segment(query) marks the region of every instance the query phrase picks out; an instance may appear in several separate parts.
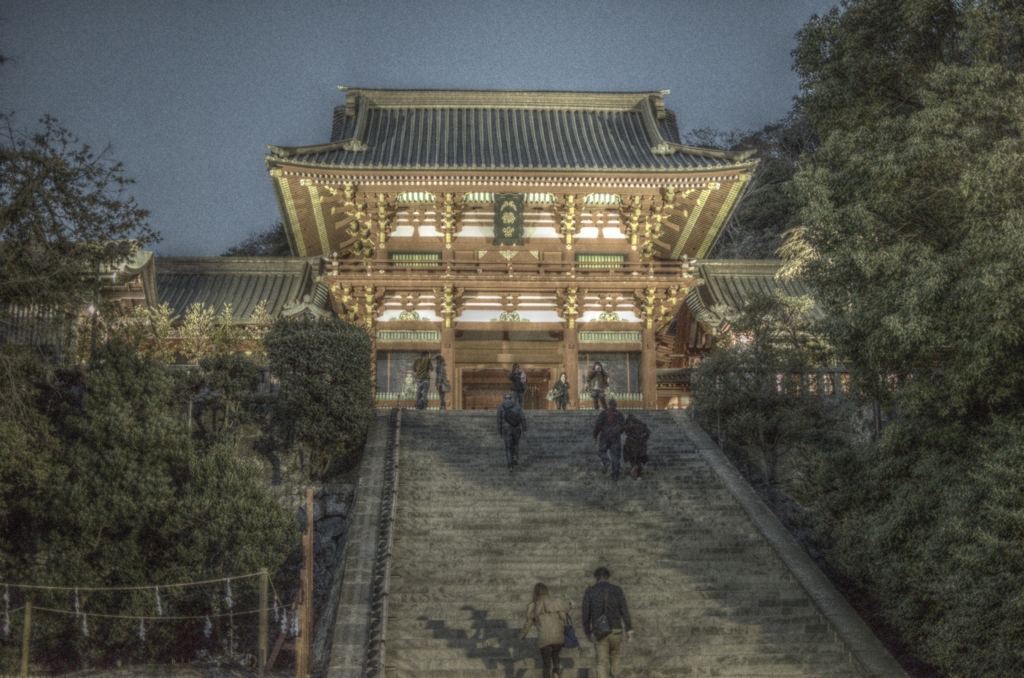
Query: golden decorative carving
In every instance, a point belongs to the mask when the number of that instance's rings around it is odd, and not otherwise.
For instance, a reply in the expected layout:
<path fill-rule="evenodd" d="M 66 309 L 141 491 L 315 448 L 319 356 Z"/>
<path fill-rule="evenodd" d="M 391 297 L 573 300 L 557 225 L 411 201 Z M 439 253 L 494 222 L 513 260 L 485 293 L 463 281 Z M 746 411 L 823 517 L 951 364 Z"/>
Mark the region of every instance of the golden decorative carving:
<path fill-rule="evenodd" d="M 358 287 L 350 284 L 332 285 L 333 299 L 333 304 L 336 315 L 345 321 L 362 326 L 371 332 L 380 313 L 381 309 L 384 290 L 370 285 Z"/>
<path fill-rule="evenodd" d="M 554 209 L 559 231 L 563 238 L 567 250 L 571 250 L 573 237 L 574 233 L 578 230 L 577 215 L 577 202 L 576 195 L 566 194 L 555 204 Z M 583 204 L 581 200 L 579 204 Z"/>
<path fill-rule="evenodd" d="M 392 230 L 393 222 L 397 207 L 394 198 L 385 193 L 375 193 L 376 211 L 376 218 L 373 223 L 380 247 L 385 248 L 388 239 Z"/>
<path fill-rule="evenodd" d="M 580 314 L 580 293 L 578 287 L 571 287 L 559 292 L 558 296 L 561 302 L 560 315 L 566 320 L 568 328 L 575 328 L 577 319 Z"/>
<path fill-rule="evenodd" d="M 649 329 L 653 328 L 655 320 L 655 307 L 657 295 L 657 288 L 653 286 L 648 286 L 643 291 L 637 290 L 634 293 L 636 308 L 645 328 Z"/>
<path fill-rule="evenodd" d="M 452 238 L 456 230 L 457 221 L 459 214 L 460 206 L 456 199 L 456 194 L 452 193 L 445 193 L 441 195 L 440 202 L 438 209 L 439 224 L 438 228 L 444 234 L 445 240 L 445 247 L 450 250 L 452 246 Z"/>
<path fill-rule="evenodd" d="M 452 328 L 454 320 L 460 312 L 460 303 L 463 290 L 454 288 L 454 285 L 449 284 L 444 286 L 440 294 L 435 290 L 434 298 L 438 300 L 436 307 L 436 314 L 444 318 L 445 328 Z"/>
<path fill-rule="evenodd" d="M 329 195 L 320 196 L 321 203 L 330 200 L 335 203 L 329 212 L 333 215 L 341 214 L 341 219 L 334 224 L 336 229 L 344 229 L 343 233 L 348 236 L 344 243 L 339 247 L 342 253 L 349 252 L 353 257 L 368 259 L 373 257 L 375 252 L 375 243 L 373 237 L 374 224 L 368 212 L 365 201 L 361 201 L 355 185 L 351 183 L 344 183 L 343 188 L 343 195 L 339 196 L 337 189 L 332 189 Z"/>
<path fill-rule="evenodd" d="M 640 230 L 640 223 L 645 211 L 644 198 L 638 194 L 621 200 L 620 208 L 621 220 L 624 235 L 629 239 L 631 248 L 636 251 L 638 247 L 638 234 Z"/>

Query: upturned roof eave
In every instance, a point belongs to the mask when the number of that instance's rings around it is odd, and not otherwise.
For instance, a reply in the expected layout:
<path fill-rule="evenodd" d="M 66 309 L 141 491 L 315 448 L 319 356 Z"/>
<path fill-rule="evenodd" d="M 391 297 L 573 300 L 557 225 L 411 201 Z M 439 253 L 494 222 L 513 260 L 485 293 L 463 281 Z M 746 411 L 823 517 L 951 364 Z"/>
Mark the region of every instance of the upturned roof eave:
<path fill-rule="evenodd" d="M 348 171 L 379 172 L 383 171 L 432 173 L 441 172 L 472 172 L 489 173 L 520 172 L 562 174 L 568 173 L 587 174 L 611 174 L 640 173 L 666 175 L 675 174 L 701 174 L 709 172 L 736 171 L 746 170 L 751 173 L 758 163 L 757 159 L 743 161 L 730 164 L 699 168 L 659 167 L 549 167 L 542 168 L 525 166 L 482 167 L 464 166 L 409 166 L 387 165 L 348 165 L 294 160 L 287 157 L 265 154 L 264 158 L 269 170 L 283 165 L 320 170 L 329 169 Z"/>

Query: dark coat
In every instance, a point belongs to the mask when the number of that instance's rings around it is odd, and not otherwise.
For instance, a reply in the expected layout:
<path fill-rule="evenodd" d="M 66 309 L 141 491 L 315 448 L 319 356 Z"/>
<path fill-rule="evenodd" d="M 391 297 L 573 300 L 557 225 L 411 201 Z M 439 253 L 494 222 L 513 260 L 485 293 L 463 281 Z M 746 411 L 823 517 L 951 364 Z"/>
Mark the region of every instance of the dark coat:
<path fill-rule="evenodd" d="M 508 429 L 521 433 L 526 431 L 526 421 L 525 414 L 521 407 L 515 400 L 507 399 L 502 402 L 497 409 L 497 421 L 499 433 L 503 433 L 504 430 Z M 505 414 L 507 410 L 518 411 L 520 425 L 515 427 L 510 424 L 506 419 Z"/>
<path fill-rule="evenodd" d="M 509 373 L 509 379 L 512 385 L 511 387 L 513 391 L 520 392 L 525 392 L 527 387 L 527 376 L 525 372 L 522 368 L 520 368 Z"/>
<path fill-rule="evenodd" d="M 414 375 L 417 380 L 429 380 L 430 376 L 431 359 L 427 356 L 419 356 L 414 362 L 413 367 Z"/>
<path fill-rule="evenodd" d="M 647 425 L 633 415 L 628 416 L 622 430 L 627 435 L 623 451 L 624 458 L 631 464 L 644 464 L 648 462 L 647 443 L 652 431 Z"/>
<path fill-rule="evenodd" d="M 446 365 L 442 362 L 437 362 L 435 369 L 435 386 L 440 392 L 444 383 L 447 382 L 446 369 Z"/>
<path fill-rule="evenodd" d="M 609 407 L 598 415 L 593 434 L 595 438 L 599 438 L 602 443 L 607 440 L 621 435 L 625 421 L 625 417 L 619 410 Z"/>
<path fill-rule="evenodd" d="M 602 369 L 599 373 L 597 370 L 591 369 L 587 377 L 587 388 L 590 390 L 606 390 L 609 385 L 609 378 L 602 365 Z"/>
<path fill-rule="evenodd" d="M 554 393 L 554 401 L 561 403 L 568 403 L 570 399 L 569 386 L 568 382 L 563 382 L 561 380 L 556 381 L 552 389 Z"/>
<path fill-rule="evenodd" d="M 612 630 L 624 628 L 627 632 L 633 630 L 624 592 L 621 588 L 605 580 L 600 580 L 595 585 L 586 589 L 583 600 L 582 609 L 583 628 L 588 637 L 593 631 L 593 622 L 602 615 L 606 615 L 610 626 Z"/>

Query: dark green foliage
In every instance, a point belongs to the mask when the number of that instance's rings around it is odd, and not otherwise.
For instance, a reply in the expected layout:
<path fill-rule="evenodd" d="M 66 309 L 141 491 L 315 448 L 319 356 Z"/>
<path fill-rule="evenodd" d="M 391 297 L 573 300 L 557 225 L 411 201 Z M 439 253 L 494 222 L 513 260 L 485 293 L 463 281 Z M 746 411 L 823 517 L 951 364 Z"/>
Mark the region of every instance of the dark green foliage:
<path fill-rule="evenodd" d="M 147 213 L 125 194 L 132 181 L 124 177 L 121 164 L 110 160 L 108 150 L 97 154 L 49 116 L 40 120 L 40 131 L 30 133 L 16 130 L 8 116 L 0 116 L 0 282 L 0 304 L 38 304 L 77 313 L 91 298 L 93 286 L 82 282 L 95 277 L 98 269 L 125 261 L 141 246 L 158 241 L 158 236 L 146 224 Z"/>
<path fill-rule="evenodd" d="M 785 118 L 755 131 L 743 133 L 736 131 L 726 133 L 708 128 L 691 131 L 682 141 L 691 145 L 736 151 L 743 150 L 755 150 L 759 162 L 751 183 L 715 245 L 711 258 L 744 259 L 774 258 L 783 242 L 783 234 L 797 225 L 798 204 L 792 188 L 792 179 L 796 170 L 796 161 L 804 153 L 813 152 L 818 143 L 806 116 L 792 113 Z"/>
<path fill-rule="evenodd" d="M 760 294 L 752 298 L 746 307 L 735 312 L 732 327 L 737 340 L 730 345 L 720 346 L 716 352 L 703 360 L 692 378 L 693 399 L 703 424 L 718 437 L 720 442 L 756 465 L 760 479 L 769 486 L 779 481 L 779 462 L 796 447 L 817 441 L 822 436 L 823 397 L 811 395 L 804 379 L 810 368 L 822 364 L 821 355 L 808 336 L 806 314 L 810 300 Z"/>
<path fill-rule="evenodd" d="M 836 541 L 830 559 L 866 584 L 886 616 L 923 658 L 958 676 L 1024 675 L 1020 591 L 1024 589 L 1022 466 L 1024 452 L 1024 318 L 1019 311 L 1024 292 L 1024 88 L 1021 56 L 1024 43 L 1024 9 L 1012 1 L 864 0 L 807 24 L 795 55 L 804 90 L 798 104 L 823 140 L 820 151 L 802 160 L 794 182 L 805 227 L 794 237 L 794 268 L 802 269 L 829 317 L 822 330 L 850 366 L 858 389 L 892 409 L 897 416 L 878 441 L 862 449 L 809 460 L 804 496 Z"/>
<path fill-rule="evenodd" d="M 264 231 L 254 231 L 242 242 L 227 249 L 221 256 L 242 257 L 284 257 L 292 254 L 287 234 L 283 223 L 279 221 L 276 225 Z"/>
<path fill-rule="evenodd" d="M 128 586 L 190 581 L 254 572 L 265 566 L 275 572 L 296 540 L 294 523 L 260 484 L 256 467 L 235 457 L 229 446 L 213 445 L 200 451 L 195 448 L 165 367 L 122 344 L 108 344 L 97 349 L 87 369 L 64 372 L 40 394 L 40 407 L 51 422 L 51 428 L 6 423 L 14 435 L 4 435 L 0 450 L 5 462 L 0 473 L 5 519 L 0 525 L 5 555 L 0 576 L 4 580 L 68 586 Z M 94 664 L 153 659 L 194 659 L 197 648 L 217 651 L 222 634 L 209 643 L 201 637 L 202 621 L 152 624 L 144 644 L 137 639 L 138 622 L 90 619 L 90 637 L 86 640 L 75 617 L 41 613 L 34 622 L 35 657 L 53 671 L 78 668 L 83 658 Z M 134 593 L 81 593 L 81 604 L 92 613 L 153 615 L 155 608 L 152 589 Z M 161 593 L 165 614 L 203 615 L 215 612 L 223 593 L 219 586 L 185 590 L 167 589 Z M 38 592 L 32 596 L 35 605 L 70 610 L 74 599 L 69 593 Z M 239 585 L 236 599 L 252 610 L 254 587 Z M 251 634 L 251 620 L 238 620 L 238 635 Z M 3 659 L 12 670 L 14 657 L 9 651 Z"/>
<path fill-rule="evenodd" d="M 299 456 L 303 466 L 314 477 L 324 478 L 353 468 L 359 460 L 374 409 L 371 375 L 371 342 L 365 331 L 351 324 L 336 319 L 320 320 L 306 318 L 299 320 L 278 320 L 264 339 L 269 364 L 273 375 L 280 380 L 280 391 L 270 408 L 263 432 L 276 449 Z"/>
<path fill-rule="evenodd" d="M 176 376 L 174 386 L 177 400 L 182 403 L 192 402 L 191 418 L 196 430 L 197 442 L 207 446 L 215 441 L 232 442 L 239 425 L 250 421 L 264 409 L 267 394 L 260 392 L 264 372 L 250 357 L 240 354 L 223 354 L 202 359 L 197 368 L 173 367 Z"/>

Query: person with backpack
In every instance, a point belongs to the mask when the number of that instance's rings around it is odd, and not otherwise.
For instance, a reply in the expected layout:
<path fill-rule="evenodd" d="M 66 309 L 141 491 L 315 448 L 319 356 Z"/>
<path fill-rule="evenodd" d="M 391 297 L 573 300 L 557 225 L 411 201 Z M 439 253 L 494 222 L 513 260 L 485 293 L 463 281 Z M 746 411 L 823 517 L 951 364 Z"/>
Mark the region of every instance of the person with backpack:
<path fill-rule="evenodd" d="M 637 480 L 641 478 L 643 466 L 649 461 L 647 450 L 647 443 L 651 433 L 650 428 L 633 414 L 628 414 L 622 429 L 626 436 L 623 451 L 623 456 L 626 462 L 631 465 L 630 476 Z"/>
<path fill-rule="evenodd" d="M 563 602 L 558 597 L 551 597 L 545 584 L 537 583 L 534 588 L 532 603 L 528 606 L 526 622 L 519 639 L 524 640 L 531 627 L 536 624 L 538 631 L 537 641 L 543 664 L 543 678 L 560 678 L 560 665 L 559 654 L 565 643 L 564 629 L 567 618 L 567 614 Z"/>
<path fill-rule="evenodd" d="M 517 403 L 522 407 L 524 403 L 524 396 L 527 389 L 527 376 L 525 372 L 518 364 L 514 364 L 508 378 L 512 383 L 511 388 Z"/>
<path fill-rule="evenodd" d="M 620 647 L 624 631 L 628 642 L 632 642 L 634 636 L 625 595 L 621 588 L 609 582 L 610 572 L 606 567 L 599 567 L 594 571 L 595 585 L 587 588 L 583 597 L 582 610 L 583 627 L 588 639 L 594 643 L 596 655 L 596 674 L 598 678 L 620 678 L 623 674 L 621 668 Z"/>
<path fill-rule="evenodd" d="M 621 436 L 625 422 L 625 417 L 617 408 L 617 401 L 613 398 L 608 401 L 608 407 L 598 415 L 594 430 L 594 440 L 599 446 L 598 452 L 603 472 L 608 473 L 610 463 L 612 474 L 612 480 L 617 482 L 620 470 Z"/>
<path fill-rule="evenodd" d="M 413 362 L 413 370 L 416 383 L 416 398 L 415 405 L 416 409 L 421 410 L 427 409 L 430 383 L 431 359 L 430 361 L 429 352 L 424 350 L 418 358 Z"/>
<path fill-rule="evenodd" d="M 514 469 L 518 464 L 518 447 L 520 438 L 526 430 L 525 414 L 521 406 L 516 401 L 513 393 L 507 393 L 497 409 L 498 432 L 504 438 L 507 465 L 509 474 L 513 473 Z"/>
<path fill-rule="evenodd" d="M 590 392 L 593 401 L 594 409 L 599 409 L 599 402 L 602 410 L 607 407 L 605 400 L 605 392 L 609 386 L 609 377 L 600 362 L 595 362 L 587 376 L 587 388 Z"/>

